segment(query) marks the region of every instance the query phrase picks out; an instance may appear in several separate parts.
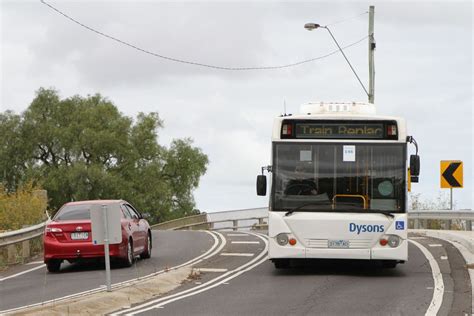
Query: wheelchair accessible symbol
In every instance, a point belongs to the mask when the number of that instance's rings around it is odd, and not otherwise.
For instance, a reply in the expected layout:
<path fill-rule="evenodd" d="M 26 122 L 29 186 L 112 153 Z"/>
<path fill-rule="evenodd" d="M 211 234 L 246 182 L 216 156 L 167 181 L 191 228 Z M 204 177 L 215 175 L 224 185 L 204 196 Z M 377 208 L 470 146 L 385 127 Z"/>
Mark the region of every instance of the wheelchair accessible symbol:
<path fill-rule="evenodd" d="M 396 230 L 404 230 L 404 221 L 396 221 L 396 225 L 395 226 Z"/>

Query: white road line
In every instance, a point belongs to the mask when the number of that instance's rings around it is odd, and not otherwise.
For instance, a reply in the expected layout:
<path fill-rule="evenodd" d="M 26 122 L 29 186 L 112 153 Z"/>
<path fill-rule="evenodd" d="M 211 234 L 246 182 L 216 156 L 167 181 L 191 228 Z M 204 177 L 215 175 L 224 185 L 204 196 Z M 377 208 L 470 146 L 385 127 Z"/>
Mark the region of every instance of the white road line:
<path fill-rule="evenodd" d="M 47 266 L 45 265 L 44 264 L 24 271 L 23 271 L 16 274 L 5 277 L 0 279 L 0 282 L 2 282 L 9 279 L 14 278 L 21 275 L 37 270 L 43 268 Z"/>
<path fill-rule="evenodd" d="M 224 256 L 234 256 L 251 257 L 255 255 L 252 253 L 222 253 L 219 255 Z"/>
<path fill-rule="evenodd" d="M 411 240 L 409 241 L 419 248 L 428 260 L 430 264 L 431 269 L 434 282 L 434 287 L 433 296 L 430 304 L 425 314 L 426 316 L 437 315 L 438 312 L 442 304 L 443 300 L 444 288 L 444 284 L 441 272 L 438 264 L 436 260 L 430 252 L 422 245 L 415 241 Z"/>
<path fill-rule="evenodd" d="M 229 269 L 220 268 L 196 268 L 197 271 L 204 272 L 216 272 L 214 273 L 227 272 L 228 270 Z"/>
<path fill-rule="evenodd" d="M 474 262 L 474 254 L 471 252 L 463 245 L 461 243 L 450 240 L 445 239 L 445 241 L 449 242 L 452 246 L 456 247 L 458 250 L 462 255 L 467 263 L 471 263 Z M 471 269 L 467 269 L 469 273 L 470 277 L 471 285 L 471 294 L 473 290 L 474 292 L 474 269 L 470 268 Z M 474 295 L 470 295 L 472 296 L 471 302 L 472 308 L 471 315 L 474 315 Z"/>
<path fill-rule="evenodd" d="M 234 234 L 230 233 L 225 236 L 232 237 L 246 237 L 250 235 L 243 233 Z"/>
<path fill-rule="evenodd" d="M 151 301 L 150 301 L 127 310 L 122 310 L 116 313 L 110 315 L 119 315 L 124 314 L 129 315 L 133 315 L 151 310 L 157 308 L 163 307 L 165 305 L 178 300 L 201 293 L 222 284 L 229 283 L 227 282 L 243 273 L 252 269 L 262 263 L 268 261 L 266 256 L 268 248 L 268 243 L 266 239 L 268 237 L 250 233 L 253 235 L 258 237 L 264 241 L 265 245 L 265 249 L 256 257 L 250 261 L 239 267 L 196 287 L 184 291 Z"/>
<path fill-rule="evenodd" d="M 442 247 L 442 244 L 428 244 L 429 247 Z"/>
<path fill-rule="evenodd" d="M 41 264 L 45 262 L 43 261 L 34 261 L 32 262 L 27 263 L 24 265 L 30 265 Z"/>
<path fill-rule="evenodd" d="M 161 270 L 151 274 L 141 277 L 117 283 L 112 284 L 112 288 L 113 290 L 121 288 L 132 285 L 143 280 L 166 272 L 171 270 L 175 270 L 182 267 L 194 264 L 203 260 L 202 257 L 207 258 L 214 255 L 219 252 L 222 248 L 226 241 L 222 234 L 215 232 L 204 231 L 213 237 L 214 243 L 207 251 L 199 256 L 192 259 L 184 263 L 177 266 L 172 267 L 166 270 Z M 94 289 L 89 290 L 42 302 L 24 306 L 19 307 L 7 310 L 0 311 L 0 315 L 38 306 L 44 305 L 69 299 L 81 297 L 92 294 L 105 291 L 107 287 L 99 287 Z M 222 240 L 221 247 L 216 248 L 219 244 L 219 240 L 213 233 L 217 234 Z M 10 276 L 6 278 L 14 277 L 15 276 Z M 1 282 L 4 279 L 0 279 Z M 38 269 L 39 267 L 33 268 Z M 32 271 L 33 269 L 28 270 Z"/>
<path fill-rule="evenodd" d="M 232 241 L 231 244 L 260 244 L 260 242 L 256 241 Z"/>
<path fill-rule="evenodd" d="M 440 259 L 442 260 L 446 260 L 449 258 L 446 256 L 441 256 Z"/>
<path fill-rule="evenodd" d="M 409 237 L 409 239 L 416 240 L 424 240 L 427 238 L 425 237 Z"/>
<path fill-rule="evenodd" d="M 225 237 L 220 233 L 218 232 L 213 232 L 216 234 L 221 238 L 221 243 L 219 247 L 217 249 L 206 256 L 203 257 L 205 258 L 200 259 L 195 262 L 192 263 L 195 264 L 196 264 L 216 255 L 218 253 L 223 249 L 227 242 Z"/>

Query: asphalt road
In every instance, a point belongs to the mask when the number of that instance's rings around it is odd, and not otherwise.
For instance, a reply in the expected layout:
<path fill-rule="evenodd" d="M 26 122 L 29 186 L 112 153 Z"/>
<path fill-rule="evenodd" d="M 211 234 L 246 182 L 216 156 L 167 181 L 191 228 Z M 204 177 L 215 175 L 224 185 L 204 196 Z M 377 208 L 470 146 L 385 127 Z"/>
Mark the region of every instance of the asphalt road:
<path fill-rule="evenodd" d="M 255 236 L 227 236 L 227 244 L 221 252 L 234 253 L 254 253 L 253 257 L 236 257 L 230 261 L 228 256 L 216 256 L 200 266 L 216 271 L 223 267 L 228 267 L 228 271 L 204 273 L 200 279 L 192 281 L 152 303 L 139 305 L 121 313 L 135 313 L 141 315 L 341 315 L 424 315 L 431 307 L 440 315 L 465 315 L 471 313 L 471 292 L 468 275 L 464 260 L 456 248 L 444 241 L 430 238 L 412 236 L 429 251 L 437 263 L 441 271 L 444 289 L 436 289 L 430 263 L 425 255 L 411 242 L 409 248 L 409 261 L 392 269 L 383 269 L 376 263 L 337 261 L 320 261 L 301 263 L 287 270 L 276 270 L 271 262 L 266 260 L 232 279 L 236 273 L 229 272 L 257 257 L 265 244 Z M 235 244 L 231 241 L 259 241 L 255 244 Z M 435 290 L 441 293 L 442 303 L 439 299 L 433 300 Z M 229 275 L 221 278 L 225 274 Z"/>
<path fill-rule="evenodd" d="M 395 269 L 383 269 L 376 263 L 356 261 L 328 261 L 296 262 L 291 269 L 278 270 L 266 259 L 267 239 L 266 234 L 237 232 L 222 233 L 190 232 L 155 231 L 153 236 L 155 245 L 152 259 L 140 260 L 131 268 L 113 269 L 112 274 L 113 283 L 145 276 L 151 273 L 182 264 L 198 257 L 204 258 L 193 266 L 201 273 L 189 279 L 176 289 L 150 301 L 137 304 L 128 309 L 118 310 L 113 314 L 164 315 L 371 315 L 424 315 L 429 311 L 436 311 L 440 315 L 463 315 L 471 313 L 471 294 L 470 281 L 464 260 L 456 248 L 449 243 L 441 240 L 413 235 L 409 248 L 409 261 Z M 14 270 L 0 276 L 0 312 L 7 309 L 32 304 L 99 287 L 104 284 L 105 274 L 102 266 L 66 265 L 59 274 L 49 274 L 43 267 L 9 279 L 4 279 L 20 271 Z M 437 277 L 432 273 L 435 265 L 441 272 Z M 25 265 L 17 269 L 23 270 L 30 269 L 35 266 Z M 426 253 L 414 244 L 419 242 Z"/>
<path fill-rule="evenodd" d="M 0 274 L 0 312 L 9 309 L 42 302 L 101 287 L 105 284 L 105 270 L 103 264 L 68 264 L 63 262 L 60 273 L 48 273 L 43 263 L 19 266 L 9 270 L 5 273 Z M 213 237 L 206 233 L 198 232 L 152 231 L 153 243 L 152 258 L 144 260 L 139 260 L 130 268 L 113 267 L 111 271 L 112 284 L 148 275 L 152 273 L 184 263 L 200 255 L 213 246 L 214 242 Z M 3 280 L 8 277 L 38 267 L 37 269 L 15 277 Z"/>

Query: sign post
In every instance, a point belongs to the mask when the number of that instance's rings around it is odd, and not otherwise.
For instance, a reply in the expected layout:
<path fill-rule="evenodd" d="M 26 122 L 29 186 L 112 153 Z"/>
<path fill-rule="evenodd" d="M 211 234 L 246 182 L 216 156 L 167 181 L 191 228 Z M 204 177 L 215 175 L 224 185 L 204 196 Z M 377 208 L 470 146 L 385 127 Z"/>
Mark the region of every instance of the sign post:
<path fill-rule="evenodd" d="M 104 249 L 105 257 L 106 277 L 106 281 L 107 291 L 111 293 L 111 282 L 110 267 L 110 263 L 109 242 L 108 223 L 108 219 L 107 208 L 105 205 L 102 205 L 102 209 L 104 228 Z"/>
<path fill-rule="evenodd" d="M 110 260 L 110 255 L 109 244 L 120 244 L 122 240 L 121 223 L 121 214 L 120 205 L 118 204 L 102 205 L 93 205 L 90 210 L 91 214 L 91 221 L 92 241 L 94 245 L 104 245 L 104 250 L 106 274 L 106 283 L 107 291 L 111 293 L 111 283 Z"/>
<path fill-rule="evenodd" d="M 453 210 L 453 188 L 463 188 L 463 162 L 458 160 L 451 161 L 440 161 L 440 188 L 450 188 L 450 209 Z"/>

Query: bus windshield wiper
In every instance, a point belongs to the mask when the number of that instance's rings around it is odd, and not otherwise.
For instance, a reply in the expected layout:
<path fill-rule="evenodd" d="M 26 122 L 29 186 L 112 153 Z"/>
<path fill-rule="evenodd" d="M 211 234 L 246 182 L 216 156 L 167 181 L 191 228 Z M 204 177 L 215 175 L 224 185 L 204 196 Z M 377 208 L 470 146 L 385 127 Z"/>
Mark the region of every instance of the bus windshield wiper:
<path fill-rule="evenodd" d="M 393 219 L 396 216 L 394 215 L 389 211 L 379 210 L 368 210 L 369 213 L 374 213 L 387 215 L 386 216 Z"/>
<path fill-rule="evenodd" d="M 313 202 L 315 201 L 308 203 L 304 204 L 292 209 L 285 213 L 285 216 L 289 216 L 290 215 L 296 211 L 297 211 L 307 206 L 311 206 L 312 205 L 316 206 L 320 206 L 325 203 L 321 203 L 321 201 Z"/>
<path fill-rule="evenodd" d="M 392 219 L 396 216 L 389 211 L 380 210 L 376 210 L 352 209 L 349 208 L 345 210 L 336 210 L 338 211 L 323 209 L 325 210 L 314 210 L 314 212 L 326 212 L 345 213 L 349 213 L 353 212 L 360 213 L 381 214 L 382 214 Z M 304 204 L 290 210 L 285 213 L 285 216 L 288 216 L 297 211 L 307 206 L 315 205 L 316 206 L 321 206 L 321 203 L 313 202 L 305 204 Z"/>

